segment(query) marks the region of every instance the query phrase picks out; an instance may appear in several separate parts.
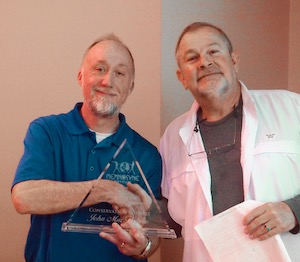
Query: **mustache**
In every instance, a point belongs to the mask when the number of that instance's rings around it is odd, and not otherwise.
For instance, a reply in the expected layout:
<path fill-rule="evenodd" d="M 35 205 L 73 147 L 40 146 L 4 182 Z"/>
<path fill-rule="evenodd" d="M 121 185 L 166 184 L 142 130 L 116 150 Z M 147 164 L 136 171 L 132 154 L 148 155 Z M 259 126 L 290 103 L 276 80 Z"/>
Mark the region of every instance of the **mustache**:
<path fill-rule="evenodd" d="M 199 71 L 198 77 L 197 80 L 199 81 L 203 78 L 207 76 L 215 74 L 219 74 L 221 73 L 219 69 L 218 68 L 214 68 L 210 67 L 212 68 L 205 68 Z"/>
<path fill-rule="evenodd" d="M 109 89 L 106 87 L 95 87 L 94 90 L 95 91 L 103 93 L 107 95 L 111 95 L 113 96 L 117 95 L 117 92 L 113 91 L 114 90 Z"/>

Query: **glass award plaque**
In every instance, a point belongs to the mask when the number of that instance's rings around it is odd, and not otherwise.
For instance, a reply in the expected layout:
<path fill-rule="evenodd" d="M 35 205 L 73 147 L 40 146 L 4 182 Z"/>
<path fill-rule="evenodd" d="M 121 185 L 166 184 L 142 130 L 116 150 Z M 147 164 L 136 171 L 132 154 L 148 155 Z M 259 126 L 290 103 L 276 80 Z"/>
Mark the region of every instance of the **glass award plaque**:
<path fill-rule="evenodd" d="M 139 163 L 136 158 L 129 144 L 125 139 L 116 151 L 111 159 L 107 164 L 90 190 L 78 206 L 71 215 L 68 221 L 63 223 L 61 229 L 64 232 L 97 233 L 104 232 L 114 234 L 114 231 L 111 225 L 114 221 L 120 224 L 125 221 L 123 215 L 119 213 L 117 209 L 107 202 L 103 202 L 89 206 L 85 204 L 88 200 L 94 187 L 103 179 L 113 180 L 121 184 L 126 187 L 127 182 L 144 185 L 144 189 L 147 193 L 152 201 L 150 206 L 146 211 L 143 207 L 140 211 L 130 213 L 130 218 L 137 220 L 141 225 L 143 229 L 143 233 L 147 236 L 154 236 L 164 238 L 176 238 L 176 234 L 174 230 L 170 228 L 163 215 L 164 214 L 162 208 L 164 208 L 155 197 Z"/>

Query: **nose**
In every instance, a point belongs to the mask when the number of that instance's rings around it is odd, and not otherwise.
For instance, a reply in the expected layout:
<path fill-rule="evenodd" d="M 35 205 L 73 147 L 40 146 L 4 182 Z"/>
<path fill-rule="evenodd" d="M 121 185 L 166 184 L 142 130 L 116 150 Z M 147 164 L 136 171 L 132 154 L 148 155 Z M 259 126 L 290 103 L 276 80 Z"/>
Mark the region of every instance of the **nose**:
<path fill-rule="evenodd" d="M 112 85 L 112 75 L 108 70 L 106 73 L 102 75 L 101 82 L 102 86 L 107 87 L 111 87 Z"/>
<path fill-rule="evenodd" d="M 208 55 L 203 55 L 199 60 L 198 68 L 203 69 L 211 66 L 213 63 L 211 59 Z"/>

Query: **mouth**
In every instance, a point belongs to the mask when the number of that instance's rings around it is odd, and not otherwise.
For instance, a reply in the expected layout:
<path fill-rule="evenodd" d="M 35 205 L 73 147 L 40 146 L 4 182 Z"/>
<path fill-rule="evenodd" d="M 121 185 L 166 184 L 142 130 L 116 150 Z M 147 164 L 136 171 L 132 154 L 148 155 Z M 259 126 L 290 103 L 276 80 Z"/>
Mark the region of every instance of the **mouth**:
<path fill-rule="evenodd" d="M 99 88 L 95 88 L 94 91 L 98 94 L 102 96 L 115 96 L 117 95 L 116 92 L 109 91 L 106 89 Z"/>
<path fill-rule="evenodd" d="M 209 73 L 201 76 L 196 80 L 199 82 L 204 79 L 211 76 L 220 74 L 222 73 L 216 72 L 211 72 L 213 73 Z"/>

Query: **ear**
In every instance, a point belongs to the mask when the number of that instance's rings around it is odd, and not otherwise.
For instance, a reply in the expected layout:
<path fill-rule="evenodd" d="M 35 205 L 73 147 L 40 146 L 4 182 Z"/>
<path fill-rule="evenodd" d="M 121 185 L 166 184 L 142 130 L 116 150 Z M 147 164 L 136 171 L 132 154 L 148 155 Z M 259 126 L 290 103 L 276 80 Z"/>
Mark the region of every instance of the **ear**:
<path fill-rule="evenodd" d="M 80 69 L 77 75 L 77 81 L 80 86 L 82 86 L 82 70 L 84 70 L 80 68 Z"/>
<path fill-rule="evenodd" d="M 134 80 L 132 80 L 131 85 L 129 90 L 129 94 L 131 94 L 134 89 Z"/>
<path fill-rule="evenodd" d="M 185 79 L 180 69 L 178 68 L 176 72 L 177 78 L 182 84 L 183 85 L 185 90 L 188 90 L 188 87 L 187 87 Z"/>
<path fill-rule="evenodd" d="M 238 51 L 233 51 L 231 55 L 231 57 L 235 70 L 236 74 L 237 72 L 238 74 L 239 68 L 240 57 Z"/>

